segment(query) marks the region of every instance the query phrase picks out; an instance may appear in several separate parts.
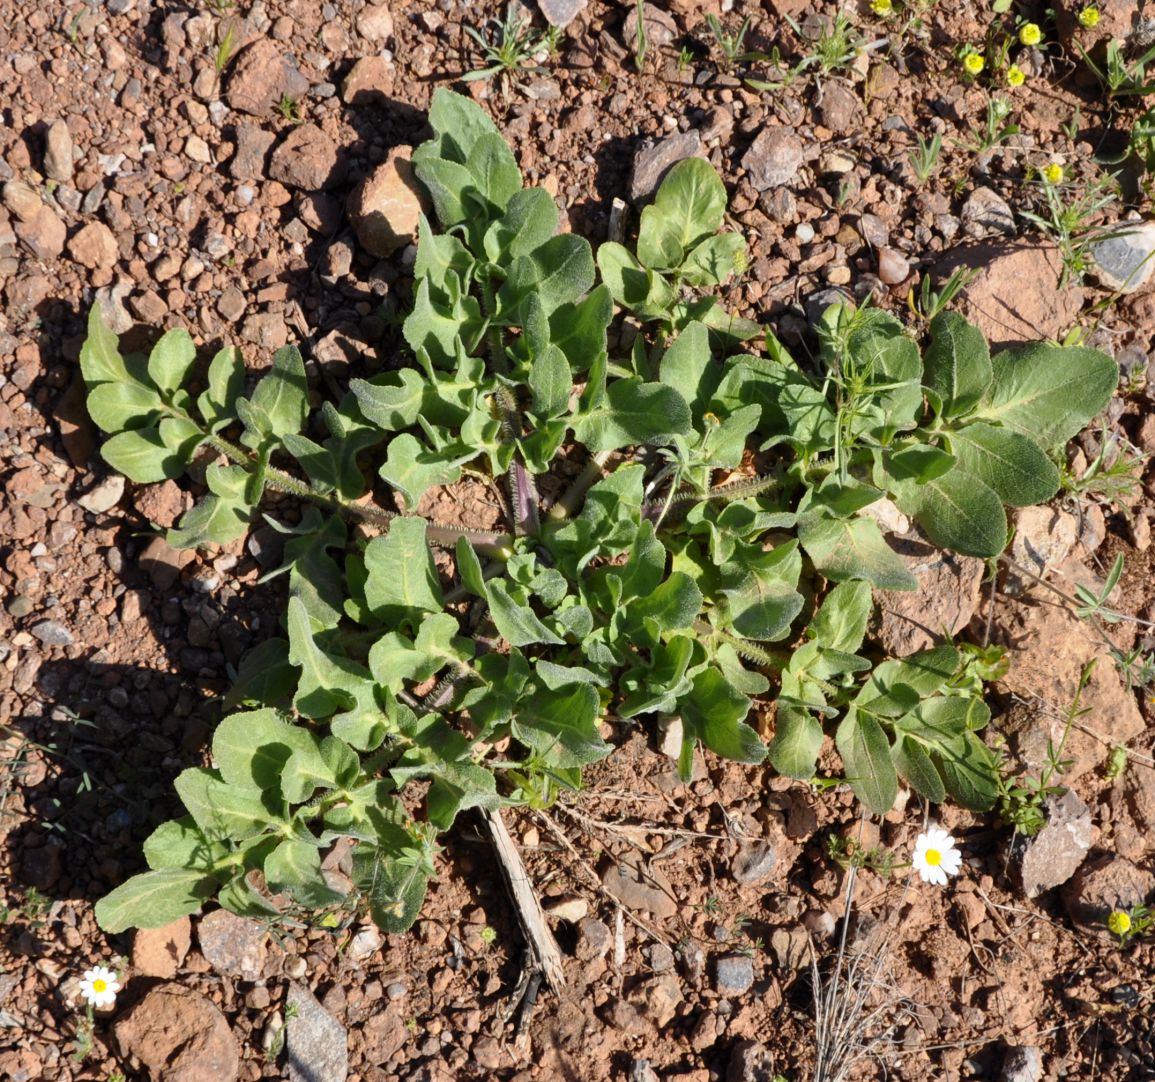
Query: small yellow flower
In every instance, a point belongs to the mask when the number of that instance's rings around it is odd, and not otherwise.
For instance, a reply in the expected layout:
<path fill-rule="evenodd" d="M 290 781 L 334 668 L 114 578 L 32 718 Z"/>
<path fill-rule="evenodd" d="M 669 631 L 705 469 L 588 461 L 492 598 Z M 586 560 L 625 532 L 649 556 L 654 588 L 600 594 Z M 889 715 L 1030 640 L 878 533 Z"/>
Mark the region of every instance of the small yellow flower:
<path fill-rule="evenodd" d="M 982 72 L 985 66 L 985 61 L 983 56 L 977 52 L 969 52 L 963 59 L 963 65 L 966 71 L 972 76 L 976 76 Z"/>
<path fill-rule="evenodd" d="M 1016 88 L 1022 85 L 1025 81 L 1026 77 L 1024 72 L 1016 65 L 1011 64 L 1007 69 L 1005 78 L 1009 87 Z"/>
<path fill-rule="evenodd" d="M 1124 936 L 1131 930 L 1132 922 L 1130 915 L 1126 911 L 1118 910 L 1113 910 L 1110 914 L 1107 920 L 1108 929 L 1114 934 L 1120 936 Z"/>
<path fill-rule="evenodd" d="M 893 13 L 893 4 L 892 0 L 871 0 L 870 8 L 875 15 L 883 18 L 887 17 Z"/>
<path fill-rule="evenodd" d="M 1019 35 L 1019 39 L 1020 43 L 1026 46 L 1036 46 L 1042 41 L 1042 34 L 1038 25 L 1033 23 L 1026 23 L 1020 28 Z"/>
<path fill-rule="evenodd" d="M 1052 162 L 1043 168 L 1042 173 L 1044 180 L 1053 185 L 1058 185 L 1064 180 L 1064 170 L 1061 164 L 1056 162 Z"/>
<path fill-rule="evenodd" d="M 1100 13 L 1097 7 L 1093 6 L 1089 6 L 1082 9 L 1077 16 L 1078 21 L 1081 26 L 1088 29 L 1093 28 L 1098 24 L 1100 17 Z"/>

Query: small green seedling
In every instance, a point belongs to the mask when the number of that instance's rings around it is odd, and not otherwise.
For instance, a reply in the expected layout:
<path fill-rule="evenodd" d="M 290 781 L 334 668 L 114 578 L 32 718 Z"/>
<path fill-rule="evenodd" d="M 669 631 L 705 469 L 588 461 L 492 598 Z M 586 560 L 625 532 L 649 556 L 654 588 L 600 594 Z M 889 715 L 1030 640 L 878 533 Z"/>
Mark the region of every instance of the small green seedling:
<path fill-rule="evenodd" d="M 543 34 L 533 29 L 524 15 L 515 14 L 514 6 L 510 3 L 503 20 L 489 19 L 484 26 L 492 28 L 492 35 L 469 25 L 463 28 L 481 49 L 485 66 L 463 75 L 465 81 L 486 80 L 495 77 L 509 79 L 533 73 L 544 73 L 546 69 L 532 59 L 540 52 L 547 52 L 556 47 L 557 38 L 547 39 Z"/>

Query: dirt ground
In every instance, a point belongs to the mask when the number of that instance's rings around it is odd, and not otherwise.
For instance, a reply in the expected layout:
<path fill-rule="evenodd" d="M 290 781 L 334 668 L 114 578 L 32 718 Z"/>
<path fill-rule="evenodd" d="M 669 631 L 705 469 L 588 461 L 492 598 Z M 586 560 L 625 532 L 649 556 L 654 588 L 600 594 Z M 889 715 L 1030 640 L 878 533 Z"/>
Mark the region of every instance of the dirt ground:
<path fill-rule="evenodd" d="M 1086 190 L 1117 152 L 1131 105 L 1107 104 L 1073 44 L 1061 44 L 1041 2 L 1011 10 L 1045 26 L 1045 49 L 1011 48 L 1028 79 L 1006 95 L 1019 131 L 989 150 L 975 151 L 988 93 L 962 77 L 956 47 L 982 39 L 993 17 L 985 0 L 930 5 L 920 30 L 848 7 L 867 47 L 849 68 L 764 89 L 765 65 L 726 67 L 704 20 L 717 3 L 646 4 L 649 53 L 640 72 L 625 21 L 636 5 L 588 0 L 539 71 L 508 83 L 459 81 L 482 60 L 465 30 L 505 11 L 493 3 L 111 0 L 4 3 L 0 44 L 0 601 L 0 1080 L 293 1078 L 278 1036 L 293 989 L 306 988 L 347 1035 L 350 1081 L 583 1080 L 753 1082 L 813 1077 L 815 1038 L 809 943 L 825 973 L 836 953 L 848 881 L 839 838 L 906 860 L 928 813 L 915 798 L 880 822 L 860 821 L 849 791 L 823 791 L 706 755 L 683 787 L 653 731 L 615 728 L 616 753 L 588 773 L 588 790 L 547 810 L 507 816 L 565 955 L 566 991 L 543 995 L 523 1029 L 507 1010 L 523 966 L 521 935 L 483 834 L 467 815 L 449 836 L 423 915 L 410 936 L 381 938 L 371 926 L 263 929 L 204 913 L 164 937 L 105 936 L 93 921 L 93 902 L 143 865 L 139 842 L 180 808 L 170 781 L 204 756 L 225 693 L 245 652 L 274 631 L 284 600 L 282 580 L 257 581 L 279 563 L 278 533 L 264 526 L 226 551 L 174 552 L 160 536 L 193 501 L 192 482 L 121 486 L 99 457 L 99 434 L 85 415 L 77 358 L 94 296 L 122 312 L 129 345 L 181 325 L 208 349 L 234 341 L 255 370 L 294 340 L 331 388 L 390 363 L 407 297 L 405 252 L 381 261 L 362 248 L 346 214 L 346 195 L 395 145 L 420 143 L 432 90 L 449 85 L 482 101 L 514 149 L 526 179 L 555 191 L 566 227 L 600 243 L 647 147 L 682 136 L 719 169 L 731 197 L 729 226 L 747 237 L 751 266 L 723 299 L 741 315 L 769 323 L 790 347 L 804 342 L 807 298 L 836 286 L 904 314 L 910 286 L 961 253 L 991 268 L 963 305 L 996 342 L 1065 334 L 1076 323 L 1125 370 L 1103 426 L 1072 446 L 1072 469 L 1085 469 L 1107 437 L 1155 452 L 1155 292 L 1113 296 L 1093 282 L 1058 284 L 1058 262 L 1021 212 L 1039 205 L 1038 169 L 1061 162 L 1068 191 Z M 1150 935 L 1122 947 L 1102 924 L 1107 909 L 1155 900 L 1155 713 L 1137 666 L 1126 680 L 1107 650 L 1150 652 L 1145 624 L 1094 629 L 1037 586 L 1024 595 L 979 569 L 930 581 L 915 605 L 952 604 L 961 635 L 1012 647 L 1012 672 L 992 690 L 993 730 L 1015 768 L 1037 772 L 1047 738 L 1059 733 L 1083 662 L 1100 657 L 1068 749 L 1076 868 L 1028 898 L 1027 869 L 1060 864 L 992 815 L 931 809 L 960 842 L 964 869 L 946 891 L 873 866 L 857 872 L 850 954 L 870 962 L 880 1039 L 852 1078 L 1028 1081 L 1155 1079 L 1155 953 Z M 1122 497 L 1070 494 L 1018 531 L 1048 553 L 1046 575 L 1063 589 L 1102 580 L 1118 552 L 1127 559 L 1114 606 L 1128 616 L 1155 620 L 1150 518 L 1155 512 L 1155 474 L 1144 464 Z M 831 0 L 765 0 L 721 13 L 732 30 L 750 15 L 746 48 L 799 60 L 837 8 Z M 121 1023 L 148 993 L 175 986 L 196 999 L 191 1061 L 156 1059 L 153 1038 Z M 240 111 L 230 85 L 247 50 L 264 41 L 292 60 L 290 106 Z M 119 967 L 126 987 L 86 1038 L 78 977 L 98 961 Z M 317 129 L 337 150 L 318 185 L 276 150 L 295 132 Z M 786 129 L 800 151 L 786 181 L 764 186 L 763 130 Z M 1091 223 L 1151 214 L 1150 196 L 1134 179 Z M 880 598 L 879 649 L 904 641 L 902 599 Z M 937 132 L 943 139 L 938 170 L 923 184 L 907 157 Z M 439 496 L 468 521 L 484 500 L 467 485 Z M 345 79 L 359 58 L 378 57 L 367 89 L 348 91 Z M 1130 753 L 1121 773 L 1107 768 L 1118 746 Z"/>

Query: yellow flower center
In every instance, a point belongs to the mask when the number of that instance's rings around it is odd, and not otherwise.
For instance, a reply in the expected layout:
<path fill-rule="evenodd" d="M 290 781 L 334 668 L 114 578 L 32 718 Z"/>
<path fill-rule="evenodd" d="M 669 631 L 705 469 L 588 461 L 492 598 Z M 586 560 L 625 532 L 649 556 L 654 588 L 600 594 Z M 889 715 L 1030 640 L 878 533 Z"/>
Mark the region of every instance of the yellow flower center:
<path fill-rule="evenodd" d="M 99 978 L 95 978 L 92 983 L 92 988 L 95 993 L 102 993 L 106 991 L 108 986 L 106 980 Z"/>
<path fill-rule="evenodd" d="M 940 851 L 933 849 L 928 849 L 925 854 L 926 863 L 931 866 L 937 866 L 941 864 L 942 858 Z"/>

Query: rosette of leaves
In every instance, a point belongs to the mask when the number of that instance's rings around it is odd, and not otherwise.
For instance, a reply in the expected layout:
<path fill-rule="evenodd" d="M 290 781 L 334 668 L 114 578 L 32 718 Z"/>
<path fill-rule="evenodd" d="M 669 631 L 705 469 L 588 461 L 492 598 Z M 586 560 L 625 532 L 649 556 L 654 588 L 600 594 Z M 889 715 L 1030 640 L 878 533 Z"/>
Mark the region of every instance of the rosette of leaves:
<path fill-rule="evenodd" d="M 690 296 L 743 265 L 742 238 L 721 233 L 726 191 L 706 162 L 675 166 L 642 216 L 637 261 L 602 247 L 600 285 L 588 242 L 558 231 L 557 208 L 542 189 L 525 189 L 512 154 L 483 110 L 462 97 L 438 90 L 429 116 L 435 135 L 412 159 L 437 215 L 420 223 L 412 309 L 402 329 L 411 352 L 396 369 L 354 380 L 340 401 L 309 409 L 308 372 L 296 349 L 281 350 L 250 392 L 239 356 L 225 349 L 202 370 L 188 335 L 168 331 L 148 358 L 124 357 L 94 308 L 82 361 L 93 417 L 110 435 L 104 455 L 134 481 L 150 482 L 203 466 L 208 492 L 168 536 L 174 545 L 228 544 L 251 523 L 269 486 L 306 501 L 299 522 L 283 523 L 288 599 L 280 633 L 245 658 L 208 766 L 184 772 L 177 786 L 188 815 L 161 827 L 145 844 L 150 870 L 120 886 L 97 909 L 105 928 L 165 923 L 213 895 L 235 912 L 270 916 L 366 901 L 380 926 L 399 931 L 414 920 L 435 866 L 436 838 L 467 808 L 548 801 L 611 749 L 600 728 L 607 719 L 677 718 L 683 734 L 678 770 L 688 778 L 698 744 L 740 762 L 762 762 L 768 751 L 747 719 L 756 700 L 778 689 L 771 762 L 790 776 L 810 777 L 829 727 L 855 790 L 873 810 L 886 810 L 900 776 L 928 797 L 985 806 L 995 769 L 977 734 L 986 720 L 973 657 L 952 647 L 881 665 L 862 651 L 874 587 L 911 588 L 915 582 L 868 511 L 889 496 L 944 544 L 989 556 L 1006 542 L 1004 506 L 1054 492 L 1049 453 L 1105 403 L 1115 370 L 1100 353 L 1043 346 L 990 358 L 978 332 L 952 317 L 936 319 L 925 358 L 897 320 L 878 312 L 832 309 L 824 323 L 819 367 L 804 369 L 767 333 L 765 354 L 725 355 L 740 335 L 715 299 Z M 427 521 L 413 513 L 429 488 L 454 484 L 466 467 L 508 480 L 507 533 L 473 531 Z M 615 299 L 657 332 L 637 334 L 627 357 L 610 359 L 606 338 Z M 543 507 L 534 478 L 555 470 L 562 453 L 587 466 L 562 499 Z M 623 291 L 641 280 L 663 303 L 639 308 Z M 453 548 L 452 582 L 438 572 L 430 545 Z M 380 504 L 387 489 L 402 513 Z"/>

